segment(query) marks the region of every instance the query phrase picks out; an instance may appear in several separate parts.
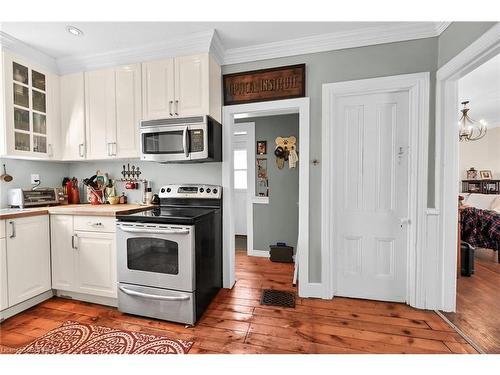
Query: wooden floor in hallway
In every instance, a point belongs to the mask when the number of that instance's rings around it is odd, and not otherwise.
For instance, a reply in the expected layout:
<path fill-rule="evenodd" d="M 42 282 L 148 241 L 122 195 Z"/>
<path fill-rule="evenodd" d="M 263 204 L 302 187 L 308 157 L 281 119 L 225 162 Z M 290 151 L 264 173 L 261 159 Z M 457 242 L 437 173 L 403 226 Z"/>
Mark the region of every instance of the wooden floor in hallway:
<path fill-rule="evenodd" d="M 475 254 L 475 273 L 469 277 L 460 277 L 457 281 L 457 309 L 456 313 L 443 313 L 446 317 L 477 344 L 484 352 L 494 354 L 500 354 L 500 324 L 499 320 L 500 312 L 500 265 L 497 252 L 487 249 L 477 248 Z"/>
<path fill-rule="evenodd" d="M 260 305 L 261 289 L 268 288 L 296 291 L 291 285 L 293 264 L 272 263 L 268 258 L 249 257 L 243 252 L 236 252 L 237 282 L 232 290 L 221 290 L 204 315 L 195 327 L 187 328 L 182 325 L 120 313 L 116 308 L 58 298 L 51 299 L 3 322 L 0 326 L 0 343 L 4 351 L 20 347 L 61 325 L 65 321 L 70 320 L 128 330 L 167 336 L 173 338 L 191 340 L 195 343 L 189 354 L 204 353 L 406 353 L 474 353 L 477 352 L 434 312 L 417 310 L 403 304 L 341 298 L 336 298 L 332 301 L 297 298 L 296 308 L 281 308 Z"/>

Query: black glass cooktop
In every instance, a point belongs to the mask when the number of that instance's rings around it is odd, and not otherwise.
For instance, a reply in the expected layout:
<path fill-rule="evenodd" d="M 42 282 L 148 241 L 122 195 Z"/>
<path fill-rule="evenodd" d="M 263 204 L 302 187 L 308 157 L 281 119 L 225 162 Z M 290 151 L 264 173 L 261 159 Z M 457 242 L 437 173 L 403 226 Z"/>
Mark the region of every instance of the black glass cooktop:
<path fill-rule="evenodd" d="M 150 210 L 127 215 L 117 215 L 117 219 L 121 221 L 134 222 L 150 222 L 157 223 L 180 224 L 191 224 L 207 215 L 212 214 L 219 209 L 213 208 L 187 207 L 159 207 Z"/>

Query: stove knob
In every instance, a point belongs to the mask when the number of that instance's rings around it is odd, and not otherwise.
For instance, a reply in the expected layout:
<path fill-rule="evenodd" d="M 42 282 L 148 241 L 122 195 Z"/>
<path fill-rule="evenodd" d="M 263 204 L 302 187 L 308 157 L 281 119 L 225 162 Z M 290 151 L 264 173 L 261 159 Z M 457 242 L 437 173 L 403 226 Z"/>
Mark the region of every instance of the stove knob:
<path fill-rule="evenodd" d="M 200 188 L 199 191 L 201 193 L 205 192 L 204 191 L 204 188 Z"/>
<path fill-rule="evenodd" d="M 166 190 L 168 194 L 169 193 L 171 192 L 171 188 L 167 188 Z"/>
<path fill-rule="evenodd" d="M 206 190 L 207 193 L 210 193 L 211 191 L 210 187 L 209 189 L 208 187 Z"/>
<path fill-rule="evenodd" d="M 165 189 L 163 188 L 161 188 L 160 192 L 163 193 L 165 193 Z"/>
<path fill-rule="evenodd" d="M 215 193 L 216 195 L 218 191 L 215 187 L 213 190 L 214 195 Z"/>

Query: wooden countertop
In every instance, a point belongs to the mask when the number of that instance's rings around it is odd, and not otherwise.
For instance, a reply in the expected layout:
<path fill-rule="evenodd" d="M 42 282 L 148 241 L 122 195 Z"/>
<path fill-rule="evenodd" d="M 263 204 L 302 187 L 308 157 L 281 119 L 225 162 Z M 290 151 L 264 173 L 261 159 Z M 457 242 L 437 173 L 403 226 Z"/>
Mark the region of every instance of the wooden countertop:
<path fill-rule="evenodd" d="M 101 205 L 79 204 L 72 204 L 70 205 L 65 205 L 23 209 L 0 209 L 0 219 L 7 219 L 43 215 L 49 214 L 66 215 L 91 216 L 105 216 L 114 217 L 118 214 L 130 214 L 143 211 L 150 209 L 155 206 L 151 205 L 127 204 L 108 205 L 110 204 Z"/>

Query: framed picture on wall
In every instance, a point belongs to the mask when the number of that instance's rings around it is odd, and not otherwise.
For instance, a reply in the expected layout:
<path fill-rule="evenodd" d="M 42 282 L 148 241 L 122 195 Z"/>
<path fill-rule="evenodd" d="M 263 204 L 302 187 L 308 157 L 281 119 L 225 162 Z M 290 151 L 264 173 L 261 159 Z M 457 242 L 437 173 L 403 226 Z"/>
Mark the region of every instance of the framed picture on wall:
<path fill-rule="evenodd" d="M 267 141 L 257 141 L 256 144 L 256 151 L 257 155 L 263 155 L 267 154 Z"/>
<path fill-rule="evenodd" d="M 491 170 L 482 170 L 481 169 L 480 174 L 481 179 L 488 180 L 492 179 L 492 174 Z"/>

